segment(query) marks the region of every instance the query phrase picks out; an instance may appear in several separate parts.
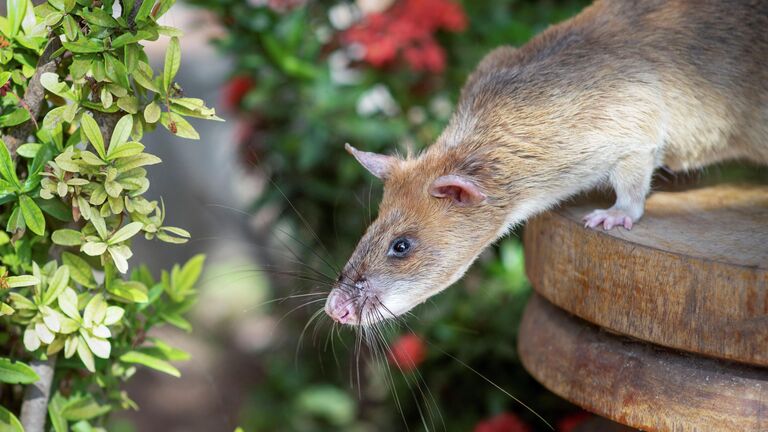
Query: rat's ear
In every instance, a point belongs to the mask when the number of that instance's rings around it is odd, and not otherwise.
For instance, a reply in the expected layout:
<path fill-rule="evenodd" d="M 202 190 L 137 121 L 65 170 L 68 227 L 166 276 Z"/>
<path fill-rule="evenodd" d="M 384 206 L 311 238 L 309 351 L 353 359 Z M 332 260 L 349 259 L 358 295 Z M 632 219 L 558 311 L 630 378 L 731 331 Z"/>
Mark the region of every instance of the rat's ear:
<path fill-rule="evenodd" d="M 350 154 L 354 156 L 357 161 L 373 175 L 381 179 L 386 179 L 392 168 L 399 161 L 396 157 L 369 152 L 361 151 L 348 144 L 345 144 L 345 148 Z"/>
<path fill-rule="evenodd" d="M 454 204 L 464 207 L 480 204 L 486 201 L 487 197 L 480 189 L 480 188 L 467 178 L 457 175 L 446 175 L 438 178 L 430 185 L 429 192 L 433 197 L 442 198 L 448 198 L 452 200 Z"/>

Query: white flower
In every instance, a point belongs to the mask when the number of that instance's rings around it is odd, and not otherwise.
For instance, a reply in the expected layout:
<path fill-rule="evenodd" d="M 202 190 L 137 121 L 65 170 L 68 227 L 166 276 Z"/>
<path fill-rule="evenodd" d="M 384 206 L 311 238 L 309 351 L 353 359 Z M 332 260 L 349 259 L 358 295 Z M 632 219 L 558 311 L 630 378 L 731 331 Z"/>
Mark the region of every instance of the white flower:
<path fill-rule="evenodd" d="M 362 17 L 361 11 L 359 9 L 356 5 L 347 3 L 340 3 L 330 8 L 328 14 L 329 20 L 336 30 L 345 30 L 350 27 Z"/>
<path fill-rule="evenodd" d="M 356 109 L 359 116 L 370 116 L 380 112 L 390 117 L 398 114 L 400 109 L 387 87 L 382 84 L 377 84 L 369 90 L 362 94 L 358 100 Z"/>

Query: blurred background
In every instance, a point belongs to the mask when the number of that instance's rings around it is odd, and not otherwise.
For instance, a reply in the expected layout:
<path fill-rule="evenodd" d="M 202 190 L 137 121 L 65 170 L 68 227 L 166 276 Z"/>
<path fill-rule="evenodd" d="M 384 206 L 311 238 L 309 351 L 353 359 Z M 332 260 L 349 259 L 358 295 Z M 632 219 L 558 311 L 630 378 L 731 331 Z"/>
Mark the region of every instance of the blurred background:
<path fill-rule="evenodd" d="M 317 1 L 295 0 L 187 0 L 176 5 L 162 20 L 184 30 L 180 82 L 186 93 L 215 104 L 226 123 L 196 122 L 201 141 L 189 142 L 159 134 L 144 141 L 166 163 L 149 174 L 153 194 L 164 198 L 173 225 L 188 229 L 194 238 L 185 248 L 144 243 L 135 246 L 140 259 L 161 269 L 203 251 L 209 258 L 193 320 L 194 333 L 166 330 L 162 335 L 173 345 L 191 352 L 192 360 L 178 365 L 182 372 L 180 380 L 144 369 L 127 389 L 142 409 L 116 415 L 113 428 L 119 431 L 231 431 L 241 425 L 245 431 L 367 431 L 428 430 L 504 432 L 549 430 L 539 418 L 496 386 L 524 402 L 560 431 L 615 430 L 545 390 L 526 374 L 516 356 L 516 331 L 530 289 L 524 274 L 522 247 L 517 235 L 510 235 L 485 252 L 462 281 L 415 310 L 404 326 L 389 328 L 390 353 L 384 354 L 357 345 L 353 330 L 334 328 L 320 311 L 331 281 L 375 213 L 382 186 L 342 150 L 345 141 L 367 151 L 388 153 L 422 149 L 434 140 L 448 120 L 464 80 L 484 54 L 502 44 L 520 45 L 548 26 L 572 16 L 588 3 L 582 0 L 545 1 L 397 0 Z M 148 46 L 158 64 L 162 61 L 166 39 Z"/>

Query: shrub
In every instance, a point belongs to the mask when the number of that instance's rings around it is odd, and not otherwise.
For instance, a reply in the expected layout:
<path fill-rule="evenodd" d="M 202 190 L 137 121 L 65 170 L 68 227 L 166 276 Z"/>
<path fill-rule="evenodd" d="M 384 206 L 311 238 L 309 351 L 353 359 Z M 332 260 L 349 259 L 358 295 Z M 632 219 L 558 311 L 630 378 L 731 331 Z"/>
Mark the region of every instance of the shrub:
<path fill-rule="evenodd" d="M 185 118 L 219 119 L 200 99 L 186 97 L 174 78 L 180 66 L 179 30 L 157 24 L 157 19 L 171 7 L 174 0 L 50 0 L 35 7 L 30 0 L 7 0 L 8 17 L 0 17 L 0 219 L 6 231 L 0 233 L 0 334 L 2 338 L 0 430 L 33 431 L 100 430 L 111 411 L 137 407 L 121 387 L 140 364 L 178 377 L 179 371 L 168 362 L 187 359 L 189 355 L 147 334 L 154 328 L 168 324 L 190 331 L 183 314 L 195 303 L 195 286 L 205 258 L 199 255 L 155 278 L 144 265 L 129 272 L 132 240 L 139 236 L 171 243 L 185 243 L 190 235 L 184 229 L 166 225 L 163 203 L 145 198 L 150 183 L 144 167 L 162 162 L 140 143 L 143 134 L 160 125 L 179 137 L 197 139 L 197 133 Z M 163 71 L 155 76 L 141 43 L 170 36 Z"/>

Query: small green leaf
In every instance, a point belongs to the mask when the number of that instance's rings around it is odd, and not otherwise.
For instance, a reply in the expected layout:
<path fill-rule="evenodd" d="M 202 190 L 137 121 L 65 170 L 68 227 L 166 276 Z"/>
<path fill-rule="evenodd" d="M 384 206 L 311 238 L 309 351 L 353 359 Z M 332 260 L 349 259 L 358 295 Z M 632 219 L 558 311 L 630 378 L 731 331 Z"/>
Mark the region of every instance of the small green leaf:
<path fill-rule="evenodd" d="M 172 37 L 166 52 L 163 77 L 163 87 L 168 91 L 172 82 L 178 71 L 180 64 L 180 47 L 178 37 Z"/>
<path fill-rule="evenodd" d="M 82 246 L 81 250 L 85 253 L 90 256 L 99 256 L 106 252 L 108 245 L 104 242 L 87 242 Z"/>
<path fill-rule="evenodd" d="M 136 114 L 138 111 L 138 100 L 135 96 L 129 95 L 122 97 L 118 98 L 117 103 L 118 107 L 131 114 Z"/>
<path fill-rule="evenodd" d="M 21 185 L 16 174 L 14 165 L 10 154 L 6 145 L 2 139 L 0 139 L 0 144 L 2 144 L 0 147 L 0 176 L 6 180 L 14 185 L 17 189 L 21 189 Z"/>
<path fill-rule="evenodd" d="M 55 432 L 67 432 L 67 421 L 63 417 L 61 413 L 66 401 L 66 399 L 58 392 L 56 392 L 48 404 L 48 412 L 53 428 Z"/>
<path fill-rule="evenodd" d="M 88 288 L 93 288 L 96 286 L 91 266 L 83 259 L 77 255 L 67 252 L 63 252 L 62 257 L 63 263 L 69 267 L 71 272 L 71 278 L 76 282 Z"/>
<path fill-rule="evenodd" d="M 29 366 L 21 362 L 2 357 L 0 357 L 0 381 L 5 383 L 16 384 L 32 384 L 40 379 L 34 370 Z"/>
<path fill-rule="evenodd" d="M 81 128 L 89 142 L 91 143 L 98 154 L 103 159 L 107 158 L 104 146 L 104 141 L 97 122 L 91 116 L 84 114 L 81 118 Z"/>
<path fill-rule="evenodd" d="M 22 145 L 17 148 L 17 153 L 18 155 L 29 159 L 34 158 L 38 151 L 42 148 L 42 144 L 32 143 L 27 143 Z"/>
<path fill-rule="evenodd" d="M 121 228 L 110 237 L 107 243 L 110 245 L 112 245 L 123 242 L 129 239 L 142 230 L 143 224 L 140 222 L 133 222 L 126 225 Z"/>
<path fill-rule="evenodd" d="M 112 147 L 108 150 L 107 160 L 111 160 L 133 156 L 139 154 L 143 151 L 145 147 L 140 143 L 133 141 L 129 141 L 118 146 Z"/>
<path fill-rule="evenodd" d="M 9 411 L 4 407 L 0 405 L 0 430 L 7 432 L 25 432 L 21 424 L 14 414 Z"/>
<path fill-rule="evenodd" d="M 19 276 L 11 276 L 6 279 L 6 281 L 8 288 L 15 288 L 20 287 L 31 286 L 36 285 L 40 283 L 40 279 L 38 277 L 30 275 L 21 275 Z"/>
<path fill-rule="evenodd" d="M 124 281 L 120 279 L 116 279 L 107 287 L 107 291 L 111 294 L 119 298 L 130 302 L 139 303 L 144 303 L 148 301 L 148 291 L 145 285 L 136 281 Z"/>
<path fill-rule="evenodd" d="M 63 42 L 63 46 L 70 51 L 74 53 L 99 53 L 105 50 L 104 44 L 90 39 L 83 36 L 75 42 Z"/>
<path fill-rule="evenodd" d="M 68 41 L 72 41 L 76 40 L 79 32 L 79 28 L 76 21 L 71 15 L 67 15 L 64 17 L 63 26 L 65 35 Z"/>
<path fill-rule="evenodd" d="M 142 352 L 136 351 L 129 351 L 121 356 L 120 359 L 122 362 L 140 364 L 164 373 L 177 377 L 181 376 L 180 372 L 172 365 L 167 361 L 154 357 Z"/>
<path fill-rule="evenodd" d="M 105 62 L 105 72 L 108 78 L 113 82 L 125 88 L 129 88 L 130 84 L 128 78 L 126 66 L 116 58 L 109 54 L 104 54 Z"/>
<path fill-rule="evenodd" d="M 110 411 L 111 407 L 108 405 L 101 405 L 96 402 L 90 394 L 65 404 L 61 412 L 62 416 L 68 421 L 77 421 L 86 420 L 102 416 Z M 78 353 L 80 353 L 80 345 L 85 345 L 82 341 L 78 346 Z M 93 357 L 89 360 L 93 363 Z"/>
<path fill-rule="evenodd" d="M 41 210 L 37 204 L 27 195 L 21 195 L 19 198 L 22 214 L 27 227 L 29 227 L 31 231 L 38 235 L 42 236 L 45 230 L 45 219 Z"/>
<path fill-rule="evenodd" d="M 133 126 L 133 120 L 131 115 L 125 114 L 117 123 L 113 132 L 112 136 L 110 140 L 110 147 L 118 146 L 124 143 L 129 139 Z"/>
<path fill-rule="evenodd" d="M 52 237 L 52 241 L 56 244 L 64 246 L 76 246 L 81 245 L 83 240 L 83 236 L 81 232 L 71 229 L 61 229 L 53 232 Z"/>
<path fill-rule="evenodd" d="M 30 119 L 29 111 L 24 108 L 17 108 L 9 111 L 0 116 L 0 127 L 9 127 L 18 125 L 23 123 Z"/>
<path fill-rule="evenodd" d="M 88 23 L 96 25 L 101 27 L 105 27 L 110 28 L 119 26 L 116 20 L 104 10 L 99 8 L 93 8 L 90 12 L 86 11 L 82 11 L 82 15 Z"/>
<path fill-rule="evenodd" d="M 42 298 L 43 305 L 48 305 L 58 298 L 65 288 L 66 290 L 70 277 L 70 271 L 68 266 L 62 264 L 56 271 L 49 281 L 48 286 Z"/>
<path fill-rule="evenodd" d="M 165 112 L 161 114 L 161 124 L 165 127 L 172 133 L 183 138 L 194 139 L 198 139 L 200 138 L 198 133 L 186 119 L 175 113 L 171 112 Z"/>
<path fill-rule="evenodd" d="M 20 28 L 26 14 L 28 4 L 28 0 L 7 0 L 7 8 L 9 28 L 10 33 L 9 36 L 14 37 L 18 34 Z"/>
<path fill-rule="evenodd" d="M 161 109 L 159 105 L 154 101 L 145 107 L 144 114 L 144 118 L 147 123 L 155 123 L 159 120 L 161 113 Z"/>

